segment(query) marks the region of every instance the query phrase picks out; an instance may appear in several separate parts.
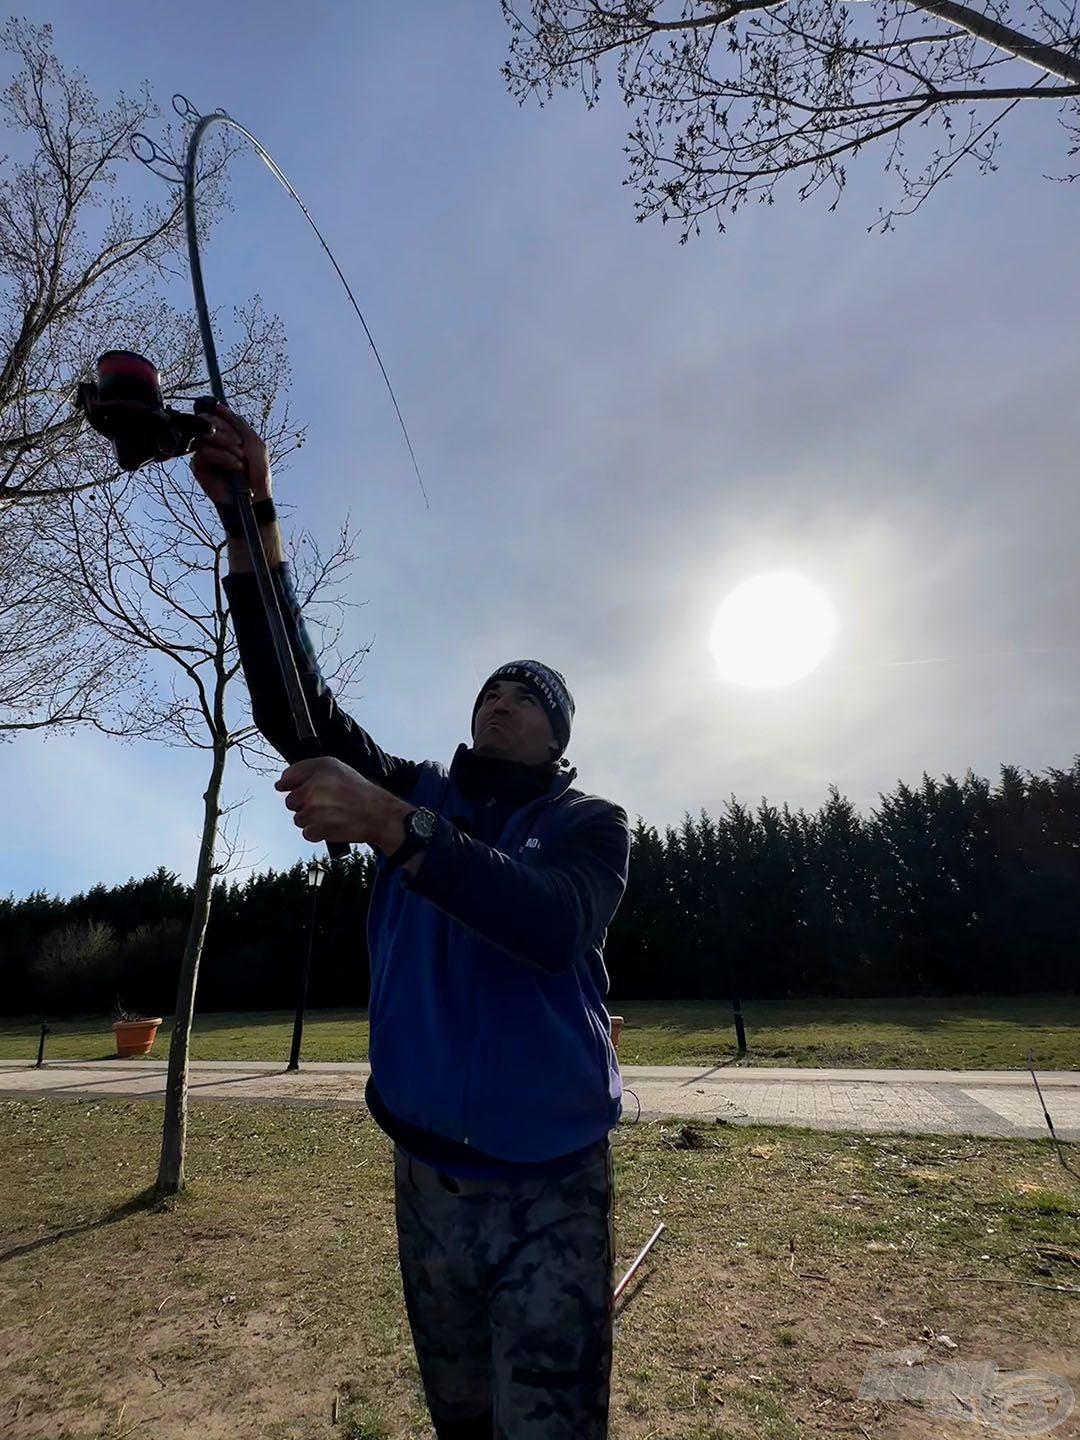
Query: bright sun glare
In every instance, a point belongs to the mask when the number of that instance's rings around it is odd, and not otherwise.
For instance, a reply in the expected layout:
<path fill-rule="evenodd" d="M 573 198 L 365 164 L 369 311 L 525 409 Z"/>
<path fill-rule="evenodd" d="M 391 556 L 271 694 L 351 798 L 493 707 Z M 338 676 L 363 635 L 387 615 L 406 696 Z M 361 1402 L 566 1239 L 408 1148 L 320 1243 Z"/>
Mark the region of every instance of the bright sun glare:
<path fill-rule="evenodd" d="M 723 601 L 715 617 L 710 646 L 723 680 L 752 688 L 779 688 L 802 678 L 817 668 L 830 649 L 835 631 L 835 614 L 828 598 L 820 588 L 797 573 L 777 572 L 758 575 L 739 584 Z"/>

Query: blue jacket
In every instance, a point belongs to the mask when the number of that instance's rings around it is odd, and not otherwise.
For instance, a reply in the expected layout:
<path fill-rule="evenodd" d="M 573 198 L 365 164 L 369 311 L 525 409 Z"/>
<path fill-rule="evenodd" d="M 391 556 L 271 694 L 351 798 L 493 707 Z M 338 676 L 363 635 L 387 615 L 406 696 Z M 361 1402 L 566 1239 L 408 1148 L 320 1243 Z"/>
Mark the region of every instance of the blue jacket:
<path fill-rule="evenodd" d="M 374 1082 L 386 1109 L 411 1126 L 507 1162 L 538 1163 L 583 1149 L 606 1134 L 620 1114 L 621 1084 L 604 1001 L 609 984 L 603 958 L 604 935 L 625 890 L 629 845 L 626 815 L 619 807 L 571 788 L 574 770 L 554 774 L 547 793 L 512 813 L 494 847 L 469 836 L 475 803 L 460 784 L 464 745 L 449 769 L 433 762 L 411 763 L 388 754 L 338 708 L 318 668 L 286 566 L 273 574 L 316 730 L 328 752 L 412 803 L 433 810 L 441 817 L 415 877 L 379 859 L 368 919 L 371 970 L 370 1055 Z M 226 581 L 255 720 L 262 733 L 289 760 L 296 758 L 296 743 L 252 576 L 236 575 Z"/>

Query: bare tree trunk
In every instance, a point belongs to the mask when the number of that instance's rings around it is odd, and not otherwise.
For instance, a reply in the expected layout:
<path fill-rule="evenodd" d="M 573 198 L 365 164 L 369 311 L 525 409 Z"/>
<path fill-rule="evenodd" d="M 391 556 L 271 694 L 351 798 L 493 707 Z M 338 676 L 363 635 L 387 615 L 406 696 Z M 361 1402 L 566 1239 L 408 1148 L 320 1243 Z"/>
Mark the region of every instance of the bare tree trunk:
<path fill-rule="evenodd" d="M 214 745 L 212 770 L 204 797 L 204 818 L 199 858 L 194 887 L 192 910 L 179 980 L 166 1086 L 164 1127 L 156 1188 L 159 1194 L 175 1195 L 184 1189 L 184 1157 L 186 1136 L 190 1040 L 199 968 L 210 910 L 218 825 L 221 813 L 219 803 L 227 750 L 225 742 L 219 739 Z"/>

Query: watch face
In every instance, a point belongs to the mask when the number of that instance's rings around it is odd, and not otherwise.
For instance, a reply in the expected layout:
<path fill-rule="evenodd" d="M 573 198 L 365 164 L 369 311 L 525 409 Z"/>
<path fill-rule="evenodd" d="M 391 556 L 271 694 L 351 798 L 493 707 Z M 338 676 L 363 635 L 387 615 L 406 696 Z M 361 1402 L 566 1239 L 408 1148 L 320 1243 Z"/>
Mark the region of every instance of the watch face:
<path fill-rule="evenodd" d="M 437 817 L 429 810 L 421 808 L 414 812 L 411 818 L 411 828 L 414 834 L 424 840 L 430 839 L 434 832 Z"/>

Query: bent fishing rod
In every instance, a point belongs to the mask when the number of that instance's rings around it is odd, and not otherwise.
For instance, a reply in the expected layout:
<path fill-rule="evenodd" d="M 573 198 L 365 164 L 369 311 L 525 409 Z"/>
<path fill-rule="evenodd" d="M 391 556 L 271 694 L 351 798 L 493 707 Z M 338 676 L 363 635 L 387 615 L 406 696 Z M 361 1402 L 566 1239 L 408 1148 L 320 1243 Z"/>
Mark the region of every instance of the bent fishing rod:
<path fill-rule="evenodd" d="M 198 155 L 204 137 L 215 124 L 224 126 L 243 136 L 304 214 L 343 285 L 372 350 L 388 392 L 426 505 L 427 498 L 415 453 L 393 387 L 373 337 L 349 283 L 305 203 L 271 155 L 250 131 L 222 110 L 201 115 L 184 95 L 173 95 L 173 110 L 193 127 L 182 166 L 141 132 L 132 137 L 131 152 L 159 178 L 182 185 L 189 265 L 197 317 L 212 395 L 195 400 L 191 413 L 165 406 L 156 365 L 133 351 L 115 350 L 104 353 L 97 362 L 96 379 L 78 386 L 77 403 L 94 428 L 112 440 L 119 466 L 130 473 L 149 463 L 189 454 L 216 404 L 227 405 L 204 283 L 197 222 Z M 264 551 L 246 472 L 229 472 L 230 500 L 237 511 L 293 725 L 297 759 L 318 758 L 323 754 L 286 631 L 277 590 Z M 332 860 L 351 853 L 345 842 L 326 842 Z"/>

